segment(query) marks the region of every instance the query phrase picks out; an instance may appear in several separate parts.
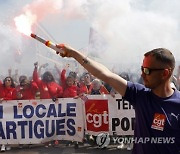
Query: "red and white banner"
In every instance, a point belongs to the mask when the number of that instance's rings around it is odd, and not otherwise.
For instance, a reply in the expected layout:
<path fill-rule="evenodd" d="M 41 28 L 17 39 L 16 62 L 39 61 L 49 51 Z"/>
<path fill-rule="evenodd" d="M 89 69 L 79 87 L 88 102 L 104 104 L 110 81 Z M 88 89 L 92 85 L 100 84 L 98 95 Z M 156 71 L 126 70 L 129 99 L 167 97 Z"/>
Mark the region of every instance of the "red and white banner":
<path fill-rule="evenodd" d="M 109 121 L 108 104 L 108 100 L 98 99 L 90 99 L 86 101 L 85 106 L 86 122 L 86 127 L 87 127 L 86 131 L 88 132 L 92 131 L 93 132 L 98 132 L 98 133 L 102 131 L 108 132 L 109 130 Z"/>
<path fill-rule="evenodd" d="M 114 134 L 119 135 L 133 135 L 134 133 L 135 114 L 132 105 L 127 101 L 123 99 L 122 99 L 121 95 L 115 95 L 117 96 L 113 97 L 110 95 L 98 95 L 94 96 L 88 96 L 88 100 L 85 103 L 85 118 L 86 116 L 85 125 L 85 129 L 87 134 L 94 135 L 98 135 L 98 134 L 103 132 L 107 132 L 112 135 Z"/>

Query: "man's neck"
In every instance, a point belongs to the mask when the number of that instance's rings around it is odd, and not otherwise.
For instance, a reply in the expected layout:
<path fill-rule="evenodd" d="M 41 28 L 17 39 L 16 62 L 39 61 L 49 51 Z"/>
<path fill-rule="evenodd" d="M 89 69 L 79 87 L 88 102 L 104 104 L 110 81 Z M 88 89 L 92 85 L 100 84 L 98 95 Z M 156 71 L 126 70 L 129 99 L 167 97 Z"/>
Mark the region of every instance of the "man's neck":
<path fill-rule="evenodd" d="M 167 86 L 163 86 L 157 87 L 157 88 L 152 90 L 153 93 L 158 96 L 164 98 L 171 96 L 174 92 L 174 90 L 170 85 L 169 83 Z"/>

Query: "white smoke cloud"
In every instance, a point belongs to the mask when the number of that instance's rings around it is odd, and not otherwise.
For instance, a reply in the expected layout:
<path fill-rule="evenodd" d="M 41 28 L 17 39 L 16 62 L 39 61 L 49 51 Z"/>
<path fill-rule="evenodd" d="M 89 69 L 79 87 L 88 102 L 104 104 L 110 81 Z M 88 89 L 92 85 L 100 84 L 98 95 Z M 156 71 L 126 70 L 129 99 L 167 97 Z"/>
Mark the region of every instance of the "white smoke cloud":
<path fill-rule="evenodd" d="M 91 22 L 94 28 L 108 41 L 109 45 L 109 50 L 102 55 L 105 62 L 103 63 L 114 63 L 117 67 L 122 65 L 124 63 L 129 65 L 138 63 L 140 64 L 143 57 L 143 53 L 157 47 L 164 47 L 170 49 L 174 54 L 178 62 L 180 60 L 180 56 L 178 56 L 179 44 L 179 11 L 178 7 L 180 4 L 179 0 L 173 0 L 173 2 L 168 0 L 164 1 L 160 0 L 149 1 L 149 2 L 141 0 L 142 1 L 133 1 L 129 0 L 125 1 L 121 0 L 107 0 L 103 1 L 99 6 L 96 11 L 96 15 L 92 18 L 91 17 Z"/>
<path fill-rule="evenodd" d="M 88 45 L 88 33 L 89 27 L 93 27 L 108 43 L 108 50 L 101 52 L 101 46 L 97 52 L 101 54 L 100 61 L 106 65 L 118 67 L 121 70 L 125 66 L 130 67 L 135 66 L 138 70 L 141 63 L 144 52 L 148 51 L 154 48 L 163 47 L 170 49 L 174 54 L 177 61 L 180 61 L 180 56 L 177 54 L 180 47 L 179 39 L 180 41 L 179 28 L 180 12 L 179 10 L 180 4 L 179 0 L 103 0 L 36 0 L 31 0 L 21 3 L 11 0 L 13 1 L 7 1 L 7 5 L 0 5 L 1 10 L 5 13 L 0 15 L 1 19 L 2 18 L 0 26 L 1 30 L 0 33 L 1 47 L 1 52 L 6 58 L 11 52 L 12 48 L 22 48 L 24 57 L 28 57 L 28 65 L 24 65 L 20 67 L 29 67 L 29 69 L 25 69 L 32 71 L 32 64 L 37 58 L 33 50 L 35 50 L 33 42 L 35 40 L 30 40 L 21 36 L 15 32 L 13 21 L 14 17 L 28 10 L 37 15 L 37 22 L 43 25 L 58 42 L 65 42 L 76 48 L 84 47 Z M 10 61 L 8 65 L 13 64 Z M 44 51 L 46 47 L 42 47 Z M 0 61 L 0 65 L 3 66 L 3 65 Z M 0 59 L 1 61 L 5 60 Z"/>

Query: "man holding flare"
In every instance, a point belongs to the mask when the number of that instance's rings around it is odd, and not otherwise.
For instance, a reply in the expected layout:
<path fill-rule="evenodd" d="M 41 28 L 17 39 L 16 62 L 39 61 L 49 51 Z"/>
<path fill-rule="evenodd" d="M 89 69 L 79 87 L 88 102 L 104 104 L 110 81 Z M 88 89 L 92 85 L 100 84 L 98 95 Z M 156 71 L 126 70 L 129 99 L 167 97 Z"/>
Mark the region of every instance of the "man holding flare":
<path fill-rule="evenodd" d="M 59 54 L 63 57 L 71 57 L 78 61 L 84 68 L 98 78 L 102 80 L 110 85 L 120 94 L 128 101 L 134 106 L 135 110 L 136 121 L 135 126 L 134 141 L 138 140 L 139 138 L 146 139 L 147 143 L 141 142 L 134 142 L 134 146 L 133 151 L 134 154 L 162 154 L 166 153 L 171 154 L 180 154 L 180 92 L 175 89 L 171 88 L 171 77 L 173 73 L 175 66 L 175 60 L 173 55 L 168 49 L 162 48 L 157 48 L 145 53 L 141 68 L 142 73 L 141 75 L 144 81 L 144 85 L 134 83 L 127 81 L 121 77 L 111 71 L 101 64 L 87 57 L 80 52 L 74 49 L 67 45 L 61 44 L 56 46 L 64 52 L 59 53 L 57 50 L 57 54 Z"/>
<path fill-rule="evenodd" d="M 134 142 L 134 146 L 133 151 L 134 154 L 180 154 L 180 92 L 172 88 L 170 84 L 173 71 L 175 67 L 175 60 L 173 54 L 168 50 L 164 48 L 158 48 L 148 52 L 144 54 L 144 57 L 141 68 L 144 85 L 133 83 L 124 79 L 118 75 L 112 72 L 101 64 L 87 57 L 78 51 L 72 48 L 67 45 L 62 44 L 56 45 L 54 43 L 45 40 L 34 34 L 31 34 L 31 28 L 32 22 L 30 23 L 29 28 L 24 29 L 23 24 L 26 20 L 21 16 L 15 19 L 16 25 L 19 31 L 39 41 L 49 47 L 57 51 L 57 54 L 59 54 L 63 57 L 71 57 L 75 59 L 88 71 L 95 76 L 111 86 L 128 101 L 134 106 L 135 110 L 136 121 L 135 126 L 135 131 L 134 135 L 135 139 L 142 138 L 146 138 L 148 142 L 145 143 L 143 142 L 138 143 Z M 155 138 L 157 139 L 156 143 L 151 141 Z M 22 31 L 26 29 L 26 32 Z M 170 142 L 166 141 L 169 139 Z"/>

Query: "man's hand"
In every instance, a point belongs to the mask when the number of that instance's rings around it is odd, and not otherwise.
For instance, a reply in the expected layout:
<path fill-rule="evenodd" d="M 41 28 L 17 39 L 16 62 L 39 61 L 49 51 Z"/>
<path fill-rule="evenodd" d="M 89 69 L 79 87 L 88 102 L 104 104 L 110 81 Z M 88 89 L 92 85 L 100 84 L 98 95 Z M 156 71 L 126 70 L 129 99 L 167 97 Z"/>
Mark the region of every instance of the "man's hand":
<path fill-rule="evenodd" d="M 60 52 L 56 51 L 56 54 L 59 54 L 63 57 L 72 57 L 72 52 L 73 54 L 74 49 L 67 45 L 63 44 L 59 44 L 55 46 L 59 47 L 58 48 L 64 51 L 63 53 L 58 53 Z"/>
<path fill-rule="evenodd" d="M 38 66 L 38 62 L 35 62 L 34 65 L 36 69 Z"/>
<path fill-rule="evenodd" d="M 67 63 L 64 68 L 66 70 L 71 66 L 69 65 L 71 64 Z"/>

